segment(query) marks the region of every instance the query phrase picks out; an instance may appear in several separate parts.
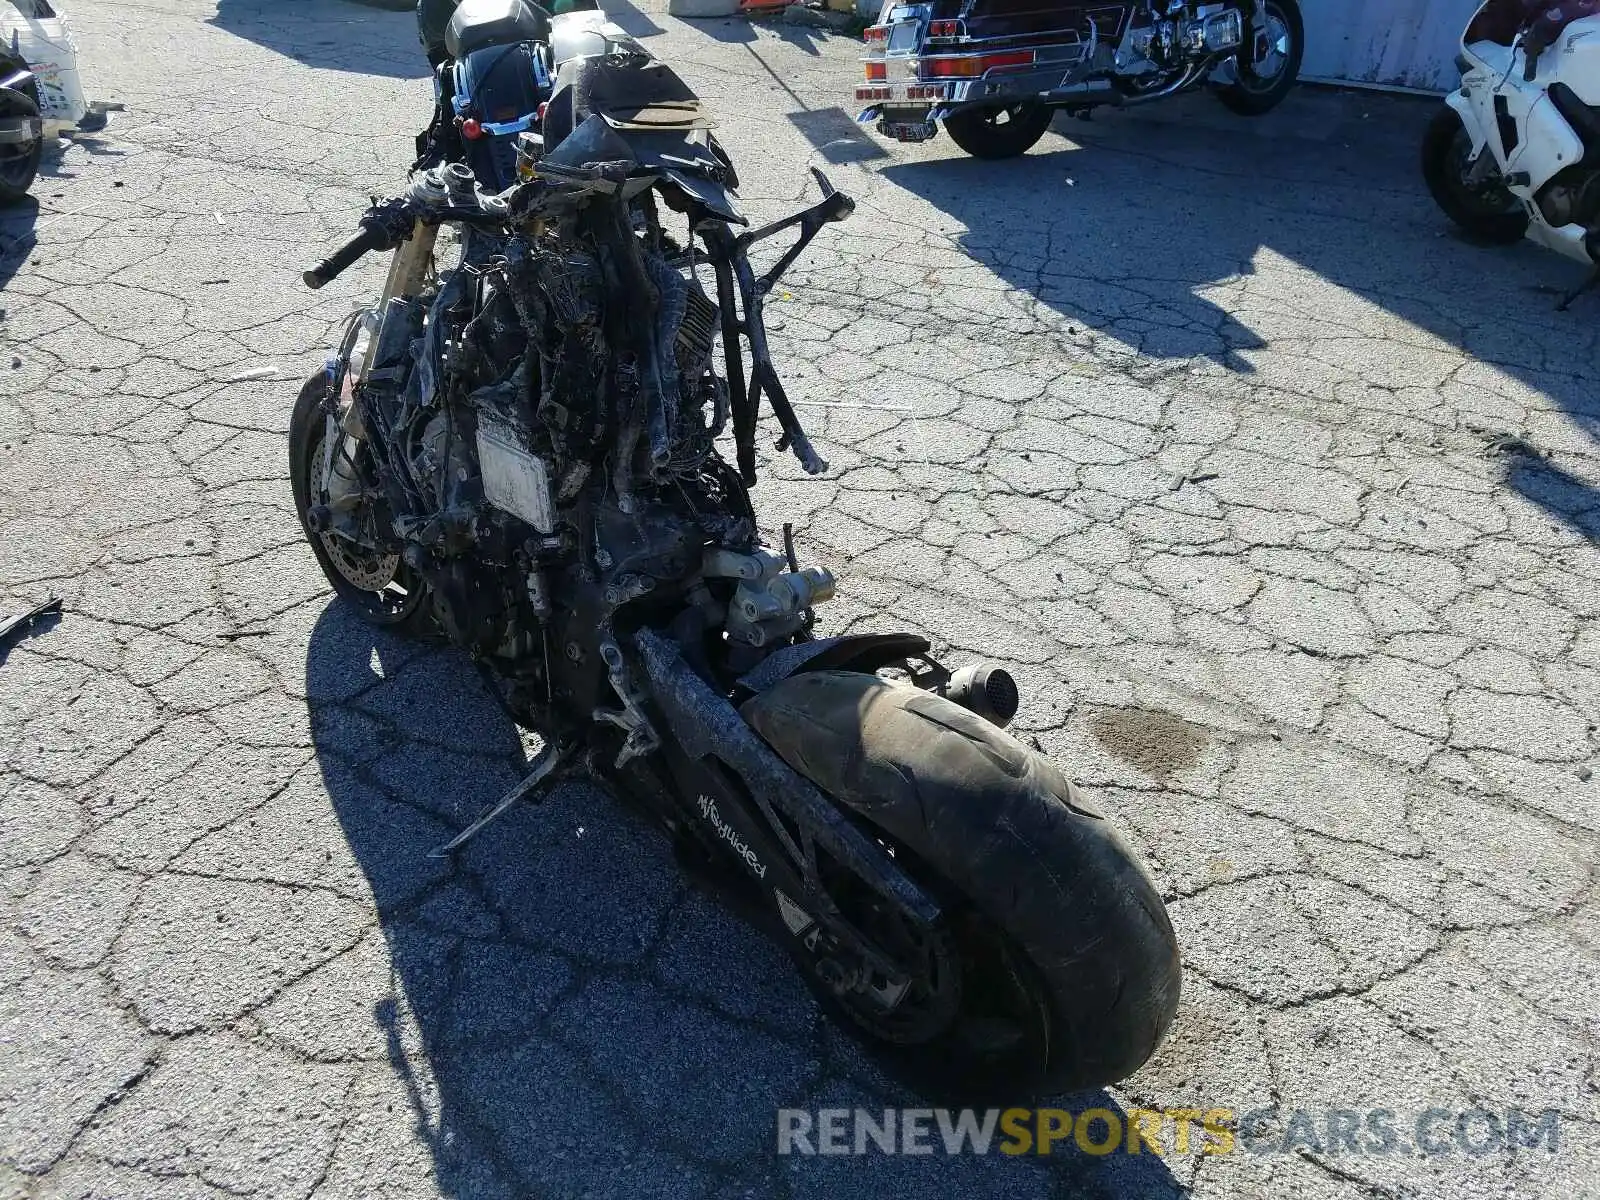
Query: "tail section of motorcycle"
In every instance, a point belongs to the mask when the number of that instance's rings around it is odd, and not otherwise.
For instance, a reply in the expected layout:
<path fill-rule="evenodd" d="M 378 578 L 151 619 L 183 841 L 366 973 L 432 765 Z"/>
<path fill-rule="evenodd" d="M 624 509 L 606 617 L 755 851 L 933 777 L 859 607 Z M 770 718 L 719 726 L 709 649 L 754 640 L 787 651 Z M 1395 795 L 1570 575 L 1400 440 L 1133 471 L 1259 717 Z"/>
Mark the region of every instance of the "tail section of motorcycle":
<path fill-rule="evenodd" d="M 744 896 L 791 955 L 827 1009 L 921 1085 L 953 1098 L 1018 1097 L 1106 1085 L 1133 1073 L 1159 1045 L 1177 1008 L 1181 974 L 1175 937 L 1158 893 L 1136 858 L 1099 811 L 1043 757 L 1000 728 L 1015 708 L 1015 686 L 997 668 L 981 666 L 950 674 L 927 658 L 928 642 L 913 635 L 865 635 L 804 642 L 777 652 L 742 679 L 731 699 L 714 694 L 684 663 L 675 643 L 647 631 L 637 639 L 642 669 L 665 733 L 653 785 L 687 800 L 691 824 L 679 834 L 736 869 Z"/>

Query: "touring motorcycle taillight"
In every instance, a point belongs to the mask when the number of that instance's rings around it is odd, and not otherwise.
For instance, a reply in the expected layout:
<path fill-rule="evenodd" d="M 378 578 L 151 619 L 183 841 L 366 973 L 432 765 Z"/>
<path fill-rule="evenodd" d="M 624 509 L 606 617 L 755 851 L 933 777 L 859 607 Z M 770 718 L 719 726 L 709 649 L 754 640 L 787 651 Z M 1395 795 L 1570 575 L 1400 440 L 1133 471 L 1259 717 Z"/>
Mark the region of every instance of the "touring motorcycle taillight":
<path fill-rule="evenodd" d="M 925 77 L 936 78 L 975 78 L 983 75 L 989 70 L 998 68 L 1033 65 L 1035 58 L 1033 51 L 1015 51 L 985 55 L 924 58 L 922 62 Z"/>

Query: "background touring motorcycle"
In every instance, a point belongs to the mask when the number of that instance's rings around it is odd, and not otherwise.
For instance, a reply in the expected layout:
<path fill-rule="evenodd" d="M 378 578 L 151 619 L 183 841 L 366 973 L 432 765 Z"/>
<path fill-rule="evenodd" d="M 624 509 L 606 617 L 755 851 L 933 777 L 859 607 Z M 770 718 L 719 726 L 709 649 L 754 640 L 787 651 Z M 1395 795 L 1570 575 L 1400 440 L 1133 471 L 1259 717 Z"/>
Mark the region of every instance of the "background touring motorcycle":
<path fill-rule="evenodd" d="M 1057 109 L 1085 116 L 1097 105 L 1145 103 L 1208 85 L 1231 110 L 1246 115 L 1264 114 L 1282 101 L 1297 79 L 1304 52 L 1304 24 L 1297 0 L 1229 0 L 1214 4 L 1185 0 L 1140 0 L 1134 3 L 1041 2 L 1037 0 L 932 0 L 926 4 L 886 0 L 878 21 L 865 32 L 865 80 L 854 93 L 867 106 L 858 118 L 891 139 L 915 142 L 934 137 L 940 122 L 960 148 L 980 158 L 1001 159 L 1022 154 L 1042 137 Z"/>

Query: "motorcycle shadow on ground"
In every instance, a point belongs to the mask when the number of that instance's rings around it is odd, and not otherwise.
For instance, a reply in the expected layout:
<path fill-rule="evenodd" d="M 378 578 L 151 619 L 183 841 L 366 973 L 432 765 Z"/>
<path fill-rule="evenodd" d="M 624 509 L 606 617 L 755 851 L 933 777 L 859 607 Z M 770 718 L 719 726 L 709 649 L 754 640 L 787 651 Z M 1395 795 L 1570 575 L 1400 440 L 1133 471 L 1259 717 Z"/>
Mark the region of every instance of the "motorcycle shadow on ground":
<path fill-rule="evenodd" d="M 297 0 L 292 20 L 285 20 L 282 0 L 217 0 L 217 11 L 206 23 L 315 68 L 406 79 L 430 77 L 430 68 L 419 41 L 414 4 L 403 8 L 388 0 Z"/>
<path fill-rule="evenodd" d="M 526 770 L 527 746 L 462 655 L 375 632 L 334 601 L 315 623 L 306 660 L 306 683 L 316 756 L 335 815 L 376 900 L 389 978 L 347 1020 L 367 1023 L 394 1080 L 364 1119 L 386 1123 L 397 1154 L 420 1157 L 446 1194 L 463 1196 L 612 1195 L 633 1197 L 854 1196 L 1177 1197 L 1182 1191 L 1165 1163 L 1153 1155 L 1085 1155 L 1067 1138 L 1046 1158 L 988 1154 L 778 1156 L 777 1108 L 883 1108 L 938 1104 L 895 1080 L 823 1016 L 783 952 L 685 879 L 656 829 L 595 787 L 565 784 L 540 806 L 523 805 L 499 819 L 450 860 L 429 855 L 502 794 Z M 1120 1109 L 1105 1093 L 1056 1100 L 1063 1107 Z"/>
<path fill-rule="evenodd" d="M 1054 137 L 1023 158 L 993 164 L 966 158 L 941 135 L 943 154 L 881 167 L 881 175 L 960 223 L 959 245 L 1016 291 L 1004 302 L 1025 309 L 1039 303 L 1066 320 L 1072 339 L 1112 367 L 1154 378 L 1207 358 L 1263 386 L 1339 403 L 1311 345 L 1306 379 L 1262 378 L 1252 354 L 1276 340 L 1329 336 L 1372 340 L 1371 354 L 1336 351 L 1338 360 L 1368 365 L 1363 378 L 1338 380 L 1396 421 L 1408 439 L 1463 433 L 1493 457 L 1519 432 L 1522 406 L 1479 389 L 1450 406 L 1464 413 L 1459 429 L 1440 428 L 1429 397 L 1445 386 L 1429 369 L 1428 352 L 1383 314 L 1399 317 L 1547 397 L 1585 428 L 1600 422 L 1600 395 L 1579 378 L 1596 353 L 1595 320 L 1600 293 L 1589 294 L 1565 314 L 1554 311 L 1558 297 L 1582 279 L 1582 267 L 1526 243 L 1501 249 L 1468 244 L 1438 212 L 1421 181 L 1418 147 L 1437 100 L 1301 87 L 1278 111 L 1255 120 L 1233 116 L 1205 93 L 1124 111 L 1099 110 L 1091 123 L 1058 114 L 1052 130 L 1076 144 L 1067 149 Z M 1590 540 L 1600 540 L 1600 491 L 1554 466 L 1513 455 L 1502 474 L 1509 485 Z M 1281 259 L 1264 289 L 1252 278 L 1261 259 Z M 996 298 L 984 291 L 972 300 L 992 322 Z M 1328 284 L 1360 298 L 1327 305 Z"/>
<path fill-rule="evenodd" d="M 4 287 L 24 264 L 36 243 L 35 230 L 41 211 L 39 201 L 31 194 L 15 204 L 0 207 L 0 288 Z"/>

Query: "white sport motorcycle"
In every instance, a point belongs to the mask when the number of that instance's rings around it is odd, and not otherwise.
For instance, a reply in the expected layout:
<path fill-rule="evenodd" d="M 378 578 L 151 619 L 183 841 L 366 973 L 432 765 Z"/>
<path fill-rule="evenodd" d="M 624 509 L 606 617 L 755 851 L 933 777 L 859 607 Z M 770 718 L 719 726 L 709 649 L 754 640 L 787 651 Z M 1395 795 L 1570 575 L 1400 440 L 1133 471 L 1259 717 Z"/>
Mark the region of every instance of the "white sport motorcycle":
<path fill-rule="evenodd" d="M 1509 244 L 1526 237 L 1592 267 L 1586 282 L 1562 299 L 1561 309 L 1600 282 L 1600 0 L 1490 0 L 1479 9 L 1466 31 L 1457 64 L 1462 72 L 1461 85 L 1430 124 L 1423 146 L 1423 172 L 1433 197 L 1455 224 L 1488 243 Z"/>

